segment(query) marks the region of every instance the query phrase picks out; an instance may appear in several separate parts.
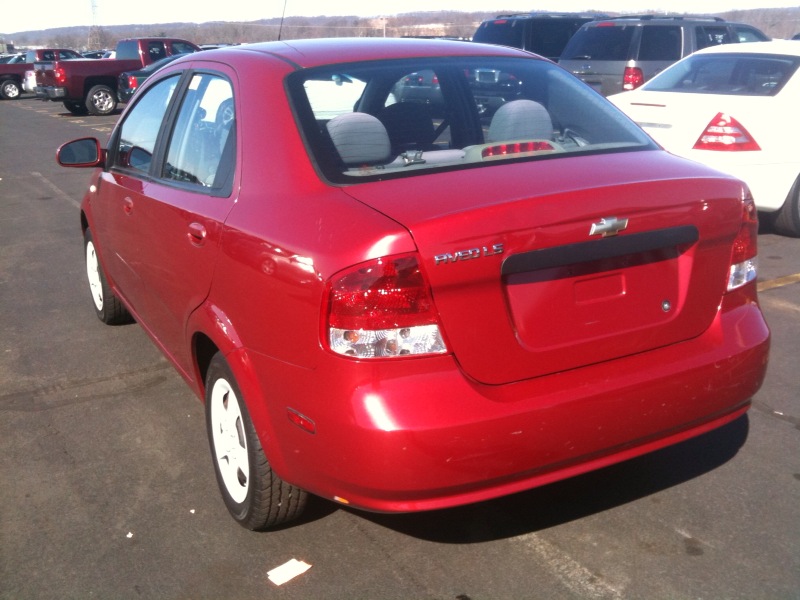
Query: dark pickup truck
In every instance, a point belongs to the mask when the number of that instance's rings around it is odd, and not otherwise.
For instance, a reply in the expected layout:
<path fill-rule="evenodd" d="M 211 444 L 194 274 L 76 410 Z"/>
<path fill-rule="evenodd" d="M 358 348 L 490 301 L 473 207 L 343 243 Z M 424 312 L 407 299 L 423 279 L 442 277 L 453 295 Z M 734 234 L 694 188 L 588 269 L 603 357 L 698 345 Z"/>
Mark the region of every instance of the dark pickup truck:
<path fill-rule="evenodd" d="M 21 93 L 25 72 L 32 69 L 35 62 L 44 61 L 81 59 L 82 57 L 79 53 L 71 49 L 53 48 L 42 48 L 28 51 L 16 61 L 0 64 L 0 99 L 16 99 Z"/>
<path fill-rule="evenodd" d="M 172 38 L 137 38 L 121 40 L 117 43 L 115 59 L 89 59 L 62 61 L 44 61 L 35 63 L 36 79 L 35 95 L 42 100 L 61 101 L 70 112 L 76 115 L 106 115 L 111 113 L 117 108 L 117 80 L 122 72 L 136 70 L 167 56 L 200 50 L 199 46 L 185 40 Z"/>

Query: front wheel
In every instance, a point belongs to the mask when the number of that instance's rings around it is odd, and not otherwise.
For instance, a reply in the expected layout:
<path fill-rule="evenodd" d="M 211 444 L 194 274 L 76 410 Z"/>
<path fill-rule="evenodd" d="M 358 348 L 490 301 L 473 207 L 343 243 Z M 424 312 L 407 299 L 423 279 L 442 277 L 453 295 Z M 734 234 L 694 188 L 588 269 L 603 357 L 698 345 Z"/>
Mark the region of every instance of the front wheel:
<path fill-rule="evenodd" d="M 300 516 L 304 509 L 307 499 L 306 492 L 281 480 L 271 469 L 251 420 L 240 390 L 227 362 L 221 354 L 216 354 L 210 363 L 206 379 L 205 409 L 209 442 L 217 481 L 226 506 L 234 519 L 245 528 L 253 530 L 262 530 L 286 523 Z"/>
<path fill-rule="evenodd" d="M 13 80 L 4 80 L 0 85 L 0 96 L 4 99 L 15 99 L 19 97 L 21 93 L 21 89 L 20 84 Z"/>
<path fill-rule="evenodd" d="M 110 287 L 98 258 L 91 231 L 88 227 L 84 233 L 84 250 L 86 269 L 90 292 L 96 314 L 101 321 L 110 325 L 124 324 L 132 321 L 131 315 Z"/>
<path fill-rule="evenodd" d="M 86 108 L 90 114 L 97 115 L 107 115 L 112 113 L 116 109 L 117 103 L 116 93 L 109 87 L 105 85 L 96 85 L 90 89 L 86 99 Z"/>
<path fill-rule="evenodd" d="M 773 227 L 776 233 L 792 237 L 800 237 L 800 177 L 799 175 L 782 207 L 775 215 L 772 222 Z"/>

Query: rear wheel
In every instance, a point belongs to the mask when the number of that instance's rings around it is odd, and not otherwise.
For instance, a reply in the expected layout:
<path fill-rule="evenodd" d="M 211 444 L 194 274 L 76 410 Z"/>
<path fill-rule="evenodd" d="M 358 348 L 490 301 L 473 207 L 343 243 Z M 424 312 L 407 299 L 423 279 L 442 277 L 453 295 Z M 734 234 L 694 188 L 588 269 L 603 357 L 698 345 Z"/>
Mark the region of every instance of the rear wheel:
<path fill-rule="evenodd" d="M 84 244 L 86 271 L 92 300 L 98 318 L 106 324 L 113 325 L 131 322 L 133 318 L 110 287 L 100 264 L 93 241 L 91 231 L 87 228 L 84 234 Z"/>
<path fill-rule="evenodd" d="M 261 530 L 286 523 L 300 516 L 306 506 L 307 492 L 282 481 L 272 470 L 254 428 L 240 390 L 227 362 L 221 354 L 217 354 L 211 361 L 206 379 L 206 396 L 205 400 L 208 435 L 217 481 L 227 508 L 234 519 L 243 527 L 253 530 Z"/>
<path fill-rule="evenodd" d="M 78 116 L 84 116 L 88 114 L 88 111 L 86 107 L 82 102 L 68 101 L 63 101 L 63 104 L 68 111 L 72 114 Z"/>
<path fill-rule="evenodd" d="M 116 93 L 109 87 L 105 85 L 96 85 L 90 89 L 85 102 L 86 108 L 90 114 L 97 115 L 107 115 L 112 113 L 116 109 L 117 103 Z"/>
<path fill-rule="evenodd" d="M 21 93 L 21 89 L 20 84 L 13 80 L 5 80 L 0 83 L 0 96 L 4 99 L 15 99 L 19 97 Z"/>
<path fill-rule="evenodd" d="M 775 215 L 772 224 L 776 233 L 793 237 L 800 237 L 800 177 L 799 175 L 784 204 Z"/>

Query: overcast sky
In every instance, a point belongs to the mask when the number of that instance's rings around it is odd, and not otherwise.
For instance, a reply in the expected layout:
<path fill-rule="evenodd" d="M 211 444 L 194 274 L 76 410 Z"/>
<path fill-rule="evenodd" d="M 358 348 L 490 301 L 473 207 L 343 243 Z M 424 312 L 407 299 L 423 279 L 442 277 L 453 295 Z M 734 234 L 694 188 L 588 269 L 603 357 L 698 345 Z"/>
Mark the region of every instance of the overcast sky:
<path fill-rule="evenodd" d="M 0 20 L 0 34 L 57 27 L 95 24 L 101 26 L 176 22 L 249 21 L 280 16 L 284 8 L 284 0 L 267 0 L 263 2 L 244 0 L 202 2 L 197 0 L 136 0 L 132 2 L 116 0 L 36 0 L 29 9 L 17 0 L 10 0 Z M 420 11 L 455 10 L 467 12 L 493 10 L 489 6 L 503 6 L 495 12 L 528 11 L 535 4 L 537 10 L 568 11 L 596 10 L 611 12 L 639 12 L 653 10 L 668 10 L 674 12 L 715 13 L 738 9 L 799 6 L 800 0 L 598 0 L 585 2 L 581 0 L 547 0 L 540 2 L 529 0 L 421 0 L 403 0 L 395 2 L 368 0 L 286 0 L 286 16 L 353 15 L 364 17 L 381 16 Z"/>

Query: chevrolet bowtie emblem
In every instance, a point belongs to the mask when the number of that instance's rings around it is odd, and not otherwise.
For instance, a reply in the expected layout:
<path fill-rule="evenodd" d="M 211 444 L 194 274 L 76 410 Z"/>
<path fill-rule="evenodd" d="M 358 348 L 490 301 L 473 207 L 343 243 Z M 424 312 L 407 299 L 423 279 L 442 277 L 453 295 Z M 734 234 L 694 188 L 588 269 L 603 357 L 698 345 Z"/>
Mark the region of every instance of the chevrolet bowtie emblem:
<path fill-rule="evenodd" d="M 602 235 L 602 237 L 607 237 L 616 235 L 627 228 L 628 222 L 628 218 L 619 219 L 615 217 L 608 217 L 602 219 L 598 222 L 592 224 L 589 235 L 591 236 L 598 235 Z"/>

